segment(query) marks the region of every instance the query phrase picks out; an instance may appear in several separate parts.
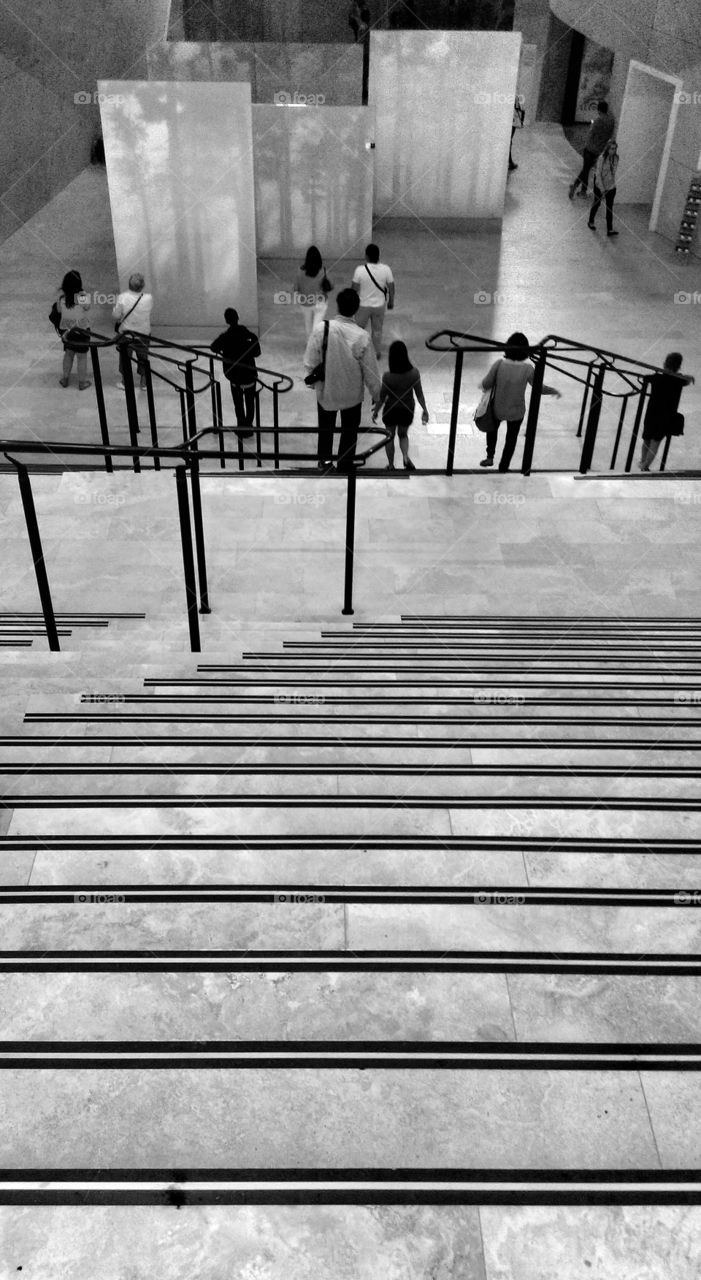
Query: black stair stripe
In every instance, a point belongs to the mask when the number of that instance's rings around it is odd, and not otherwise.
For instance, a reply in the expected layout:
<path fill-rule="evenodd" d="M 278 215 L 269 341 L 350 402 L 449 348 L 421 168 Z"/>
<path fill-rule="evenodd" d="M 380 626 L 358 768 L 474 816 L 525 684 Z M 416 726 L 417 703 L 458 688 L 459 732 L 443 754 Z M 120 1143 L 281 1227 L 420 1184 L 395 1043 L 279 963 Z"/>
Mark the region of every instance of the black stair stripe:
<path fill-rule="evenodd" d="M 521 738 L 495 738 L 453 737 L 435 738 L 391 737 L 385 734 L 380 738 L 310 735 L 280 736 L 266 735 L 263 740 L 252 734 L 248 736 L 238 735 L 206 736 L 165 734 L 150 738 L 134 735 L 103 734 L 99 735 L 27 735 L 0 737 L 0 748 L 51 746 L 61 747 L 78 746 L 108 746 L 148 748 L 169 746 L 186 748 L 209 747 L 213 748 L 263 746 L 270 748 L 318 747 L 323 750 L 341 748 L 373 748 L 399 750 L 466 750 L 470 749 L 529 750 L 540 751 L 544 749 L 614 751 L 664 752 L 675 750 L 694 753 L 701 749 L 701 742 L 687 739 L 615 739 Z M 631 723 L 637 729 L 638 720 Z"/>
<path fill-rule="evenodd" d="M 279 718 L 268 714 L 208 713 L 202 714 L 183 712 L 177 713 L 111 713 L 97 714 L 62 712 L 30 712 L 25 714 L 23 723 L 89 723 L 93 724 L 116 723 L 191 723 L 280 724 Z M 502 719 L 493 715 L 409 715 L 385 716 L 366 713 L 362 715 L 331 716 L 327 714 L 297 715 L 285 715 L 283 723 L 336 725 L 341 724 L 362 724 L 461 725 L 490 725 L 503 723 Z M 667 717 L 563 716 L 532 716 L 520 714 L 520 706 L 517 725 L 542 725 L 565 724 L 569 726 L 601 726 L 633 729 L 673 727 L 677 729 L 701 725 L 701 716 L 682 717 L 678 714 Z M 512 713 L 513 704 L 504 704 L 499 708 Z M 272 701 L 260 698 L 252 701 Z M 556 699 L 552 705 L 560 705 Z"/>
<path fill-rule="evenodd" d="M 695 908 L 701 905 L 701 890 L 673 888 L 638 889 L 626 888 L 550 887 L 470 885 L 447 886 L 433 885 L 278 884 L 198 884 L 183 886 L 166 884 L 110 883 L 104 884 L 41 884 L 0 887 L 0 904 L 64 903 L 76 905 L 91 904 L 170 902 L 249 902 L 279 904 L 310 903 L 355 903 L 459 905 L 527 906 L 540 905 L 571 906 Z"/>
<path fill-rule="evenodd" d="M 228 776 L 347 776 L 448 777 L 478 778 L 483 777 L 627 778 L 694 779 L 701 777 L 701 767 L 682 765 L 623 765 L 479 764 L 458 764 L 338 763 L 309 762 L 301 764 L 281 763 L 137 762 L 85 762 L 71 763 L 35 762 L 0 763 L 0 775 L 75 776 L 84 774 L 90 776 L 134 775 L 138 776 L 201 775 Z"/>
<path fill-rule="evenodd" d="M 241 794 L 192 791 L 180 794 L 145 794 L 135 795 L 104 793 L 85 795 L 6 794 L 0 797 L 0 809 L 27 808 L 64 808 L 71 809 L 94 808 L 192 808 L 199 805 L 208 808 L 323 808 L 364 809 L 387 808 L 394 810 L 423 809 L 516 809 L 531 808 L 621 811 L 696 812 L 701 810 L 701 798 L 635 797 L 508 796 L 488 795 L 471 797 L 457 796 L 427 796 L 398 794 L 374 795 L 301 795 Z"/>
<path fill-rule="evenodd" d="M 701 853 L 701 841 L 690 839 L 667 840 L 582 837 L 486 835 L 482 836 L 428 835 L 415 837 L 402 835 L 370 836 L 362 833 L 344 836 L 311 834 L 294 836 L 261 835 L 256 833 L 237 835 L 148 833 L 115 837 L 111 834 L 33 835 L 0 837 L 0 852 L 43 852 L 82 850 L 119 851 L 164 849 L 209 850 L 277 852 L 307 850 L 317 853 L 329 851 L 408 852 L 476 852 L 511 851 L 568 853 L 594 853 L 611 855 L 694 856 Z"/>
<path fill-rule="evenodd" d="M 558 954 L 522 951 L 408 951 L 374 950 L 336 951 L 318 949 L 313 951 L 213 950 L 136 950 L 88 950 L 0 951 L 0 972 L 258 972 L 326 972 L 491 973 L 631 975 L 646 976 L 701 976 L 701 955 L 674 953 L 648 953 L 637 956 L 632 953 L 563 952 Z"/>
<path fill-rule="evenodd" d="M 323 1069 L 457 1070 L 670 1071 L 696 1071 L 701 1069 L 701 1044 L 614 1044 L 607 1042 L 493 1042 L 311 1041 L 219 1041 L 204 1042 L 182 1041 L 44 1041 L 0 1041 L 0 1069 L 45 1070 L 108 1069 Z"/>

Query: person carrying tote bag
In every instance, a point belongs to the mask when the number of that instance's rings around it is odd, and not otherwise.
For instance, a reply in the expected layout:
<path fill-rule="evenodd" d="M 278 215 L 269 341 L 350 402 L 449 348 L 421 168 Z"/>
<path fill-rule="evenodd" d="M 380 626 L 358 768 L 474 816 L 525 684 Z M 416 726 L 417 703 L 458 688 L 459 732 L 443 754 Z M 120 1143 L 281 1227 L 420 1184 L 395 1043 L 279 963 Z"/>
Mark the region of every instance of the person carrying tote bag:
<path fill-rule="evenodd" d="M 530 352 L 530 344 L 525 334 L 516 331 L 507 341 L 503 358 L 495 362 L 481 383 L 484 391 L 493 391 L 493 398 L 488 408 L 494 423 L 491 427 L 487 421 L 481 428 L 486 434 L 486 456 L 480 463 L 481 467 L 493 467 L 499 427 L 502 421 L 506 421 L 506 437 L 498 469 L 503 472 L 508 470 L 516 445 L 520 428 L 526 411 L 525 395 L 526 387 L 533 382 L 534 367 L 528 359 Z M 542 394 L 560 398 L 560 391 L 543 383 Z"/>
<path fill-rule="evenodd" d="M 68 386 L 74 360 L 77 356 L 78 384 L 80 391 L 89 388 L 92 384 L 87 375 L 87 353 L 89 349 L 91 333 L 89 323 L 90 298 L 84 293 L 80 273 L 74 270 L 67 272 L 63 279 L 61 289 L 52 309 L 51 316 L 58 310 L 59 320 L 57 331 L 62 340 L 64 350 L 61 377 L 58 384 L 65 388 Z"/>

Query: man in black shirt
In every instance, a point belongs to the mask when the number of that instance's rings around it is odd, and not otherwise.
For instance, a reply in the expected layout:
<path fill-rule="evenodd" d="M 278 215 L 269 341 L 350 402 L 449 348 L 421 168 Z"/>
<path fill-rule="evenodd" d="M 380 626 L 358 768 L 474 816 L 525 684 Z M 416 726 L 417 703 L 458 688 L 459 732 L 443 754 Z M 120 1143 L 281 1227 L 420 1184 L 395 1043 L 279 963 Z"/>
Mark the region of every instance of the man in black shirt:
<path fill-rule="evenodd" d="M 243 438 L 252 436 L 255 408 L 255 391 L 257 375 L 255 359 L 261 355 L 259 341 L 254 333 L 239 323 L 238 313 L 234 308 L 227 308 L 223 316 L 229 327 L 215 339 L 211 346 L 211 350 L 222 357 L 224 375 L 229 380 L 238 428 L 237 434 Z"/>

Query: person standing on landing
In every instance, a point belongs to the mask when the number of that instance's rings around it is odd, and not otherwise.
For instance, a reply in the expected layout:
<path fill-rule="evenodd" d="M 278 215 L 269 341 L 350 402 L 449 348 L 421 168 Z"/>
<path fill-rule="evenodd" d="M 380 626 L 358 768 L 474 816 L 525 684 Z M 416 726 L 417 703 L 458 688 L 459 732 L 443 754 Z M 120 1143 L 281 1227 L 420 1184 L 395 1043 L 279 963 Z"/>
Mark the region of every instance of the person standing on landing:
<path fill-rule="evenodd" d="M 318 425 L 318 465 L 321 470 L 329 470 L 332 466 L 334 435 L 337 411 L 341 413 L 341 430 L 338 471 L 347 471 L 352 468 L 361 416 L 364 390 L 367 386 L 374 403 L 378 400 L 381 385 L 377 363 L 368 334 L 359 328 L 354 319 L 358 309 L 358 296 L 353 289 L 347 288 L 339 292 L 337 298 L 338 315 L 316 326 L 309 339 L 304 358 L 305 373 L 309 374 L 324 360 L 325 370 L 323 380 L 316 382 Z"/>
<path fill-rule="evenodd" d="M 694 377 L 680 373 L 683 356 L 677 352 L 672 352 L 666 357 L 662 373 L 654 374 L 650 381 L 650 395 L 644 421 L 641 457 L 639 466 L 641 471 L 648 472 L 661 442 L 673 433 L 672 428 L 684 386 L 695 383 Z"/>
<path fill-rule="evenodd" d="M 379 401 L 372 413 L 373 423 L 377 420 L 379 410 L 384 404 L 383 423 L 391 434 L 391 438 L 385 445 L 389 471 L 394 470 L 394 435 L 398 433 L 404 469 L 416 470 L 409 456 L 408 430 L 413 420 L 415 407 L 414 392 L 422 408 L 422 423 L 427 425 L 429 418 L 418 369 L 411 364 L 406 346 L 402 341 L 395 341 L 390 346 L 388 356 L 390 369 L 383 375 Z"/>
<path fill-rule="evenodd" d="M 587 196 L 589 172 L 613 135 L 616 123 L 614 115 L 609 110 L 608 103 L 602 99 L 597 105 L 597 114 L 591 125 L 584 144 L 583 155 L 583 163 L 580 172 L 570 186 L 569 191 L 569 199 L 573 198 L 579 185 L 582 195 Z"/>
<path fill-rule="evenodd" d="M 376 356 L 380 357 L 385 310 L 394 310 L 395 288 L 393 275 L 390 267 L 379 260 L 379 247 L 370 243 L 365 250 L 365 264 L 357 268 L 353 276 L 352 287 L 359 294 L 360 303 L 355 322 L 364 329 L 370 320 L 372 340 Z"/>
<path fill-rule="evenodd" d="M 238 430 L 236 434 L 243 439 L 254 435 L 254 422 L 257 374 L 255 359 L 261 355 L 258 337 L 246 327 L 239 324 L 238 311 L 228 307 L 223 315 L 228 328 L 212 342 L 210 349 L 222 357 L 224 375 L 230 384 Z"/>
<path fill-rule="evenodd" d="M 508 471 L 526 409 L 525 400 L 526 387 L 533 382 L 534 367 L 529 360 L 530 346 L 527 338 L 522 332 L 514 332 L 507 341 L 504 357 L 495 362 L 481 383 L 482 390 L 490 390 L 496 384 L 493 409 L 495 419 L 499 422 L 506 420 L 507 433 L 499 465 L 499 472 Z M 493 466 L 499 427 L 486 433 L 487 454 L 480 464 L 481 468 Z M 557 389 L 543 384 L 541 393 L 559 398 L 561 394 Z"/>
<path fill-rule="evenodd" d="M 87 375 L 87 353 L 90 342 L 90 323 L 89 318 L 90 298 L 83 290 L 81 275 L 77 270 L 71 270 L 65 274 L 55 303 L 60 313 L 60 325 L 59 330 L 64 346 L 62 373 L 59 383 L 64 388 L 68 386 L 74 358 L 77 357 L 78 382 L 79 390 L 88 389 L 92 384 Z"/>
<path fill-rule="evenodd" d="M 619 159 L 617 144 L 612 138 L 607 144 L 597 162 L 594 172 L 594 200 L 589 214 L 588 227 L 592 230 L 596 230 L 595 220 L 603 198 L 606 204 L 606 213 L 607 233 L 609 237 L 618 235 L 618 231 L 613 229 L 613 206 L 616 194 L 616 175 Z"/>
<path fill-rule="evenodd" d="M 137 359 L 137 370 L 140 376 L 140 389 L 145 389 L 147 384 L 146 374 L 148 353 L 151 329 L 151 315 L 153 307 L 153 296 L 145 291 L 145 281 L 142 273 L 134 273 L 129 277 L 129 289 L 119 294 L 112 312 L 113 318 L 117 323 L 117 333 L 124 339 L 118 343 L 120 380 L 116 385 L 123 390 L 123 376 L 124 362 L 129 360 L 129 350 L 134 351 Z"/>

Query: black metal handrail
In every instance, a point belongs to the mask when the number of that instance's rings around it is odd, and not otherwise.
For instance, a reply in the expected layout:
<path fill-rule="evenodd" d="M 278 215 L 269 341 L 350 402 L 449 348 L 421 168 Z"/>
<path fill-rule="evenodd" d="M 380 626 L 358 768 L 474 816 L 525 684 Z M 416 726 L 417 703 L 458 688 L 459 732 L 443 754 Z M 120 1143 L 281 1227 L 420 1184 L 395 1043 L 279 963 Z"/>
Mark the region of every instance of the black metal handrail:
<path fill-rule="evenodd" d="M 140 470 L 140 460 L 156 456 L 176 459 L 175 474 L 191 651 L 201 652 L 201 644 L 198 614 L 210 613 L 200 481 L 200 463 L 205 459 L 221 459 L 222 449 L 203 449 L 200 442 L 209 435 L 217 435 L 216 427 L 202 429 L 181 445 L 172 447 L 99 446 L 68 442 L 61 445 L 62 451 L 75 456 L 111 455 L 131 457 L 135 471 Z M 29 466 L 10 455 L 17 453 L 41 454 L 54 452 L 55 444 L 39 441 L 7 441 L 0 441 L 0 450 L 17 475 L 49 647 L 53 651 L 58 651 L 60 646 L 31 484 Z M 385 445 L 390 436 L 383 427 L 365 427 L 363 434 L 378 437 L 377 441 L 355 455 L 345 474 L 347 483 L 343 615 L 352 615 L 356 492 L 356 476 L 369 457 Z M 316 461 L 317 454 L 318 453 L 262 454 L 266 460 Z M 311 476 L 326 482 L 316 466 L 312 469 L 295 469 L 286 473 L 272 472 L 278 479 Z M 289 427 L 279 429 L 290 434 L 317 433 L 318 428 Z M 193 507 L 191 513 L 187 482 L 189 474 Z M 63 470 L 79 469 L 64 464 Z M 232 452 L 225 457 L 236 457 Z"/>
<path fill-rule="evenodd" d="M 622 400 L 609 470 L 614 470 L 630 399 L 637 398 L 636 412 L 624 469 L 630 473 L 651 378 L 654 374 L 664 372 L 658 366 L 555 334 L 548 334 L 529 350 L 536 367 L 530 399 L 525 433 L 522 474 L 530 475 L 545 371 L 547 365 L 584 386 L 576 436 L 581 438 L 586 415 L 586 425 L 578 469 L 580 474 L 586 474 L 591 467 L 604 397 Z M 506 343 L 457 330 L 445 329 L 431 335 L 425 345 L 429 350 L 455 354 L 455 364 L 446 469 L 446 475 L 453 475 L 464 353 L 489 351 L 498 354 L 506 351 Z M 624 383 L 623 390 L 604 385 L 607 375 L 613 375 Z M 660 472 L 665 470 L 670 444 L 668 437 L 660 461 Z M 586 369 L 586 376 L 582 376 L 575 370 Z"/>

